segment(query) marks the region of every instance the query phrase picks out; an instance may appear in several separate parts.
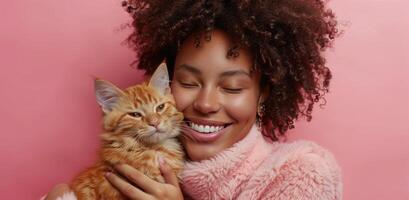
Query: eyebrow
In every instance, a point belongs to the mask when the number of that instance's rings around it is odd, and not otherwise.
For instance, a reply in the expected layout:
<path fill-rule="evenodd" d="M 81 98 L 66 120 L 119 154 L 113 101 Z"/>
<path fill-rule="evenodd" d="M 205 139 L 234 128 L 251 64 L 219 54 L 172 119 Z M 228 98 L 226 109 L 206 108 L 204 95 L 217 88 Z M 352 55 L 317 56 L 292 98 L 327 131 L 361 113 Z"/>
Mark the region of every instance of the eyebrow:
<path fill-rule="evenodd" d="M 251 78 L 251 74 L 250 73 L 245 71 L 246 70 L 229 70 L 231 71 L 226 71 L 222 73 L 221 73 L 220 77 L 228 77 L 238 75 L 245 75 Z M 185 69 L 186 70 L 192 73 L 197 75 L 201 75 L 201 71 L 195 67 L 192 66 L 187 64 L 181 64 L 177 70 Z"/>
<path fill-rule="evenodd" d="M 198 69 L 190 65 L 186 64 L 181 64 L 178 69 L 175 70 L 181 70 L 183 69 L 188 71 L 194 74 L 199 75 L 201 74 L 201 71 Z"/>

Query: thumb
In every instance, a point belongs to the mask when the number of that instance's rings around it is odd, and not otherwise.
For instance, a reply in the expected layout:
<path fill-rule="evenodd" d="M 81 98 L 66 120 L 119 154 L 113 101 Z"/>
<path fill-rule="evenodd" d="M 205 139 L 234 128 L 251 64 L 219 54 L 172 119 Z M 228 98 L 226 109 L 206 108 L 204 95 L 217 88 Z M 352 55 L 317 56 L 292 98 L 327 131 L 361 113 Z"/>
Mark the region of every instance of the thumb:
<path fill-rule="evenodd" d="M 158 156 L 159 166 L 160 164 L 160 170 L 165 180 L 165 183 L 167 183 L 175 186 L 179 188 L 179 184 L 178 179 L 176 175 L 172 169 L 167 163 L 163 157 L 162 156 Z"/>

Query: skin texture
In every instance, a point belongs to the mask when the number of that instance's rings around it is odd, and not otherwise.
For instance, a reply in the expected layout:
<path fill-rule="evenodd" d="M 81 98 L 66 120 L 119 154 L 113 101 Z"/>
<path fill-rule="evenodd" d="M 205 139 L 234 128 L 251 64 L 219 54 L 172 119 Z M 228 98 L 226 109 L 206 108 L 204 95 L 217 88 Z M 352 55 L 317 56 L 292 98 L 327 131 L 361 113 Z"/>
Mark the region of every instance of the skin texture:
<path fill-rule="evenodd" d="M 231 124 L 228 128 L 227 132 L 215 141 L 209 143 L 201 142 L 197 142 L 188 137 L 183 137 L 181 141 L 187 153 L 188 157 L 192 160 L 205 160 L 231 146 L 246 136 L 255 121 L 260 90 L 259 89 L 260 74 L 256 71 L 252 71 L 252 59 L 251 55 L 247 49 L 239 49 L 240 56 L 227 59 L 226 54 L 233 44 L 233 42 L 227 34 L 220 30 L 213 30 L 210 42 L 202 40 L 202 46 L 195 49 L 194 42 L 194 38 L 190 37 L 184 42 L 176 58 L 175 67 L 171 88 L 175 99 L 178 110 L 183 112 L 186 120 L 195 119 L 206 120 Z"/>
<path fill-rule="evenodd" d="M 123 164 L 121 165 L 116 165 L 115 168 L 120 174 L 130 180 L 134 185 L 138 186 L 138 188 L 116 175 L 112 173 L 107 173 L 105 176 L 109 182 L 121 192 L 125 196 L 130 199 L 135 200 L 176 200 L 183 199 L 183 195 L 178 182 L 178 179 L 168 164 L 163 160 L 159 159 L 160 166 L 160 170 L 165 181 L 165 183 L 160 183 L 153 180 L 143 174 L 134 168 L 128 165 Z"/>

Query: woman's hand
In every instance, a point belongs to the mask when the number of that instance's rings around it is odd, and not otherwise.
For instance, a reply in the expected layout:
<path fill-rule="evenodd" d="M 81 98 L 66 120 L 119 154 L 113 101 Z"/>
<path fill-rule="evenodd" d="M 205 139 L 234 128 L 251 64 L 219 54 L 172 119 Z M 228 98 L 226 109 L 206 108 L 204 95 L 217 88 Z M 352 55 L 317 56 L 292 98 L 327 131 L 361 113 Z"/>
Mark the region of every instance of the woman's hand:
<path fill-rule="evenodd" d="M 125 196 L 133 200 L 175 200 L 183 200 L 183 195 L 178 182 L 178 178 L 170 167 L 163 159 L 159 158 L 160 168 L 163 177 L 166 183 L 161 183 L 154 180 L 145 175 L 129 165 L 125 164 L 120 164 L 115 166 L 115 169 L 121 174 L 129 179 L 133 183 L 139 187 L 136 187 L 112 173 L 107 172 L 106 177 L 109 182 Z"/>

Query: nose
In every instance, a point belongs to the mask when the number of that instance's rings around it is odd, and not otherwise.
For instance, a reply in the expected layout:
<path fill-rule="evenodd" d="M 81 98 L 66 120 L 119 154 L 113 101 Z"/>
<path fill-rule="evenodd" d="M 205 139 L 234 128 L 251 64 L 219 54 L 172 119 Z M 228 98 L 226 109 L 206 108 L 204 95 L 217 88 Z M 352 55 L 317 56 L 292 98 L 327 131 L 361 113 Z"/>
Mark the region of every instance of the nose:
<path fill-rule="evenodd" d="M 147 123 L 151 126 L 155 127 L 156 128 L 160 121 L 159 120 L 158 116 L 152 115 L 151 115 L 147 117 Z"/>
<path fill-rule="evenodd" d="M 193 108 L 201 113 L 205 114 L 209 114 L 217 112 L 220 108 L 220 106 L 217 94 L 217 89 L 211 88 L 203 88 L 197 95 L 195 101 L 194 99 Z"/>

